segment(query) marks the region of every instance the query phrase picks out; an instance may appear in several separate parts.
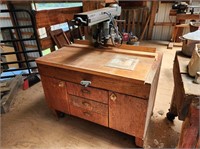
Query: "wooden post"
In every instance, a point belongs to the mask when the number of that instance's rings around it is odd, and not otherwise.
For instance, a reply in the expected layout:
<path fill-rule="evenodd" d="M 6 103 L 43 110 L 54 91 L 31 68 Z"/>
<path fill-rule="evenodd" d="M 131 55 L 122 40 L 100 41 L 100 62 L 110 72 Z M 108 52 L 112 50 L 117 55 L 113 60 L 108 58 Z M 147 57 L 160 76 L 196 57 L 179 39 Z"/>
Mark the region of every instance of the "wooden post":
<path fill-rule="evenodd" d="M 152 3 L 150 17 L 149 27 L 147 39 L 151 40 L 153 32 L 154 23 L 157 10 L 158 9 L 159 1 L 152 1 Z"/>

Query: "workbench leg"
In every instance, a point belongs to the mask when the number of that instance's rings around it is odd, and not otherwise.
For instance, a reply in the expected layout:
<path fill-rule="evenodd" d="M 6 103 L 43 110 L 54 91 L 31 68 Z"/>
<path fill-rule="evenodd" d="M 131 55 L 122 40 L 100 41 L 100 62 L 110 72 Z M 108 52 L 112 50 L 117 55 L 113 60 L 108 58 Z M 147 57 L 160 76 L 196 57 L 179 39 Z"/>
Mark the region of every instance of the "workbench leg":
<path fill-rule="evenodd" d="M 51 110 L 55 116 L 58 121 L 60 117 L 61 118 L 62 118 L 66 115 L 62 112 L 58 111 L 54 109 L 51 109 Z"/>
<path fill-rule="evenodd" d="M 188 148 L 193 148 L 198 147 L 198 149 L 200 145 L 199 136 L 199 128 L 200 128 L 199 124 L 199 120 L 200 110 L 199 111 L 198 106 L 196 107 L 191 105 L 190 108 L 190 110 L 182 125 L 182 128 L 178 145 L 177 149 Z"/>
<path fill-rule="evenodd" d="M 175 94 L 175 90 L 174 88 L 173 96 L 171 102 L 169 111 L 166 115 L 166 116 L 169 121 L 173 121 L 177 115 L 176 98 L 175 100 L 176 96 Z"/>
<path fill-rule="evenodd" d="M 143 144 L 144 142 L 141 138 L 135 137 L 135 144 L 140 147 L 143 147 Z"/>

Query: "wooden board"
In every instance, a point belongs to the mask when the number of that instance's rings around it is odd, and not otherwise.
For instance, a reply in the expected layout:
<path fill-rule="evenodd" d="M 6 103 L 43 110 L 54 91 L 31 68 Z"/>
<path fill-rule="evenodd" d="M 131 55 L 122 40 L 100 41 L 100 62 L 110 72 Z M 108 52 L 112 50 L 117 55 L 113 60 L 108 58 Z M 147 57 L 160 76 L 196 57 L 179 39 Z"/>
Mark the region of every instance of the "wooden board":
<path fill-rule="evenodd" d="M 12 55 L 5 55 L 6 59 L 6 62 L 10 62 L 17 61 L 17 58 L 15 54 L 10 54 Z M 3 52 L 6 52 L 4 53 L 9 52 L 13 52 L 16 50 L 12 47 L 4 46 L 2 46 Z M 15 64 L 8 64 L 9 68 L 19 68 L 19 67 L 17 63 Z"/>
<path fill-rule="evenodd" d="M 0 106 L 1 104 L 0 110 L 1 108 L 1 113 L 5 113 L 8 112 L 10 107 L 14 101 L 15 97 L 14 99 L 15 92 L 16 93 L 18 88 L 21 86 L 22 82 L 22 77 L 23 76 L 19 75 L 15 77 L 11 80 L 9 80 L 7 84 L 10 89 L 10 90 L 7 94 L 3 95 L 3 96 L 0 101 Z M 2 90 L 1 91 L 2 93 Z"/>
<path fill-rule="evenodd" d="M 147 40 L 148 39 L 151 39 L 152 37 L 154 24 L 157 11 L 157 9 L 159 6 L 159 2 L 157 1 L 152 1 L 151 4 L 152 2 L 150 17 L 149 27 Z"/>
<path fill-rule="evenodd" d="M 132 80 L 139 80 L 137 81 L 145 82 L 145 80 L 150 70 L 152 65 L 155 60 L 155 58 L 149 57 L 136 56 L 131 54 L 121 54 L 121 51 L 115 48 L 109 49 L 111 51 L 103 51 L 106 49 L 100 49 L 96 50 L 95 48 L 91 47 L 86 47 L 78 46 L 77 44 L 77 47 L 73 45 L 73 46 L 64 47 L 52 53 L 40 58 L 35 61 L 40 64 L 48 64 L 48 65 L 66 69 L 78 71 L 107 77 L 120 79 L 120 78 L 131 81 Z M 132 58 L 137 58 L 138 62 L 134 70 L 130 71 L 131 70 L 127 70 L 109 67 L 106 66 L 107 63 L 117 55 L 125 55 Z M 116 51 L 113 54 L 112 50 Z M 130 53 L 132 52 L 131 50 Z"/>
<path fill-rule="evenodd" d="M 118 49 L 122 49 L 134 51 L 143 52 L 151 52 L 148 54 L 151 55 L 150 53 L 154 53 L 156 52 L 156 48 L 144 46 L 136 46 L 132 45 L 122 44 L 122 45 L 118 47 Z M 93 43 L 91 41 L 87 40 L 74 40 L 74 43 L 77 44 L 81 44 L 81 46 L 85 45 L 89 46 L 87 45 L 93 46 Z M 109 44 L 107 48 L 112 47 L 113 47 L 113 45 Z"/>

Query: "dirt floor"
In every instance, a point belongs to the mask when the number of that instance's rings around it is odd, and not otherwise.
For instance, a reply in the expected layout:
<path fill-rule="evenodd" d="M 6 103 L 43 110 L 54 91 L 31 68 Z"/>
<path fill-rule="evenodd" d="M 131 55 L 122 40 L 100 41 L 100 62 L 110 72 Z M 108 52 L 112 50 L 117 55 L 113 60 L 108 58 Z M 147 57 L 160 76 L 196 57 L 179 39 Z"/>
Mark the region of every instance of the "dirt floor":
<path fill-rule="evenodd" d="M 13 103 L 9 112 L 5 114 L 1 115 L 1 148 L 21 148 L 33 148 L 31 149 L 40 148 L 64 148 L 68 149 L 83 148 L 87 149 L 92 148 L 135 148 L 134 137 L 122 133 L 72 116 L 66 116 L 63 118 L 58 120 L 48 108 L 45 102 L 41 82 L 24 91 L 21 88 L 16 95 Z M 157 51 L 164 52 L 161 70 L 155 104 L 153 113 L 144 142 L 144 148 L 175 148 L 178 142 L 182 122 L 176 119 L 173 123 L 166 119 L 166 114 L 170 106 L 173 89 L 173 81 L 172 70 L 175 51 L 180 49 L 180 47 L 169 50 L 167 49 L 167 42 L 154 42 L 149 43 L 142 43 L 142 45 L 146 45 L 157 48 Z"/>

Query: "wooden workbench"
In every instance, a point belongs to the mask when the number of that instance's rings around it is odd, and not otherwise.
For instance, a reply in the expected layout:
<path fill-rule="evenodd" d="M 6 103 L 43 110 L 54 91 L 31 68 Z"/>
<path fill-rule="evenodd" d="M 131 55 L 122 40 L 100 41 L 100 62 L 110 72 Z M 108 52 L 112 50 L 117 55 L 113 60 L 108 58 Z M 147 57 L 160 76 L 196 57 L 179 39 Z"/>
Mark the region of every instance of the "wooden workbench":
<path fill-rule="evenodd" d="M 190 105 L 191 104 L 193 100 L 198 100 L 200 97 L 200 85 L 198 84 L 193 83 L 194 78 L 193 78 L 188 75 L 187 66 L 189 64 L 190 58 L 187 57 L 183 55 L 181 51 L 178 51 L 176 54 L 174 62 L 173 70 L 174 82 L 174 89 L 173 96 L 170 109 L 169 118 L 169 119 L 173 119 L 177 115 L 180 120 L 184 120 L 188 113 Z"/>
<path fill-rule="evenodd" d="M 173 120 L 178 115 L 178 119 L 184 121 L 182 127 L 182 129 L 178 145 L 178 148 L 199 148 L 200 146 L 200 140 L 198 136 L 199 128 L 199 114 L 200 88 L 200 84 L 197 84 L 193 83 L 194 78 L 193 78 L 188 75 L 187 66 L 190 60 L 191 59 L 183 55 L 181 51 L 177 51 L 174 62 L 173 70 L 174 80 L 174 90 L 170 108 L 169 112 L 167 113 L 167 117 L 169 120 Z"/>
<path fill-rule="evenodd" d="M 137 51 L 131 50 L 130 46 L 124 45 L 128 50 L 109 47 L 107 48 L 98 49 L 87 45 L 74 44 L 62 48 L 50 54 L 36 60 L 41 78 L 48 106 L 56 113 L 61 112 L 79 117 L 98 124 L 126 133 L 136 137 L 135 141 L 138 146 L 142 146 L 143 142 L 152 112 L 156 93 L 159 74 L 162 57 L 162 54 L 149 52 L 138 51 L 139 47 L 136 47 Z M 80 82 L 83 81 L 91 81 L 91 84 L 87 87 L 81 85 Z M 130 69 L 129 64 L 134 63 L 136 64 Z M 116 61 L 119 65 L 115 68 L 114 64 Z M 127 68 L 123 67 L 122 65 L 127 66 Z"/>
<path fill-rule="evenodd" d="M 183 29 L 185 28 L 189 28 L 190 26 L 189 24 L 185 24 L 185 21 L 188 20 L 198 20 L 200 19 L 200 15 L 198 14 L 175 14 L 175 15 L 173 14 L 172 16 L 176 16 L 176 23 L 173 30 L 172 35 L 171 41 L 168 45 L 168 49 L 172 49 L 174 45 L 175 44 L 181 46 L 183 45 L 179 43 L 181 42 L 179 38 L 181 35 L 182 37 Z"/>

